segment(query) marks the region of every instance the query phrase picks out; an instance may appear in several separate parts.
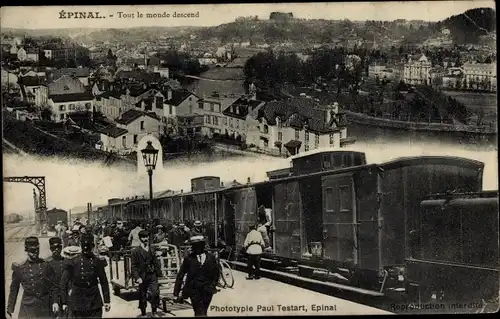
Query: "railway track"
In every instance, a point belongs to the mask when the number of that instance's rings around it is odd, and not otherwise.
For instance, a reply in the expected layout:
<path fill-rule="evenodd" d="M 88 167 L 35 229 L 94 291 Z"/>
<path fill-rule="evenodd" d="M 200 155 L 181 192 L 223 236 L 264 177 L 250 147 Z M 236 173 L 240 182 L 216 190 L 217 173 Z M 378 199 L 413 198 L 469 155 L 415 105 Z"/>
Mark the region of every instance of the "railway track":
<path fill-rule="evenodd" d="M 19 248 L 17 244 L 21 243 L 28 235 L 32 233 L 33 229 L 35 226 L 35 224 L 31 224 L 27 225 L 19 225 L 7 230 L 9 234 L 5 236 L 5 240 L 4 238 L 5 243 L 9 243 L 15 245 L 8 252 L 5 256 L 5 259 L 7 259 Z M 17 230 L 18 228 L 22 228 L 18 231 Z M 23 230 L 24 227 L 24 232 Z"/>

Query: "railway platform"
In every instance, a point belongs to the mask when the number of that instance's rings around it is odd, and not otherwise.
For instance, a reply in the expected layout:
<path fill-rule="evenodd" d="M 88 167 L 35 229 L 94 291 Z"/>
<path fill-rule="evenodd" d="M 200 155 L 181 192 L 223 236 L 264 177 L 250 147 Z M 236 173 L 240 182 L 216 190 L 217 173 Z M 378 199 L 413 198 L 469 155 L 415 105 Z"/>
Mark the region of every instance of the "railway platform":
<path fill-rule="evenodd" d="M 235 283 L 233 288 L 220 289 L 214 296 L 208 312 L 208 316 L 247 316 L 286 315 L 351 315 L 374 314 L 391 314 L 389 312 L 332 296 L 309 290 L 263 277 L 259 280 L 245 280 L 246 273 L 233 269 L 233 274 Z M 133 292 L 123 292 L 118 296 L 114 295 L 110 285 L 111 299 L 111 311 L 102 313 L 104 318 L 128 317 L 140 317 L 140 311 L 138 307 L 138 296 Z M 11 277 L 10 264 L 15 261 L 22 261 L 25 257 L 23 246 L 23 239 L 9 245 L 13 253 L 5 260 L 6 278 L 6 298 L 7 298 Z M 195 312 L 187 305 L 179 305 L 175 304 L 168 308 L 169 312 L 165 313 L 159 312 L 160 317 L 192 317 Z M 40 257 L 45 258 L 50 256 L 48 238 L 40 238 L 41 250 Z M 19 301 L 13 316 L 17 317 Z"/>

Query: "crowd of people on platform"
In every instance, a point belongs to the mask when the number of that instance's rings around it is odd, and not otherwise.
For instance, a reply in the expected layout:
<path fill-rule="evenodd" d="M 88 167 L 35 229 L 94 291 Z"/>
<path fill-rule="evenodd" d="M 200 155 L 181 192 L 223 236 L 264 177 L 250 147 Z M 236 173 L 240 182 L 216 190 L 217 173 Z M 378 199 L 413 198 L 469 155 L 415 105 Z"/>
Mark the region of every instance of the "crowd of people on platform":
<path fill-rule="evenodd" d="M 108 264 L 105 254 L 112 260 L 120 260 L 122 250 L 130 250 L 131 268 L 131 277 L 138 286 L 140 315 L 145 317 L 148 300 L 151 305 L 151 316 L 156 317 L 160 302 L 158 278 L 163 276 L 163 271 L 160 266 L 159 257 L 162 253 L 159 248 L 164 242 L 178 247 L 189 246 L 177 274 L 173 293 L 176 302 L 182 303 L 184 299 L 190 298 L 195 316 L 206 316 L 220 276 L 221 268 L 217 257 L 206 248 L 224 247 L 222 225 L 218 225 L 216 241 L 214 228 L 199 221 L 188 221 L 164 225 L 157 220 L 146 222 L 116 220 L 109 223 L 105 221 L 84 226 L 78 218 L 71 228 L 59 221 L 55 228 L 57 234 L 49 240 L 52 256 L 45 260 L 39 257 L 40 245 L 37 237 L 29 237 L 24 241 L 27 258 L 24 262 L 11 264 L 13 273 L 7 308 L 7 317 L 12 317 L 20 287 L 24 290 L 19 314 L 19 318 L 58 318 L 70 316 L 76 318 L 101 318 L 104 310 L 109 311 L 111 307 L 109 285 L 105 269 Z M 261 206 L 258 210 L 257 224 L 251 224 L 242 249 L 248 254 L 248 279 L 260 279 L 260 257 L 271 245 L 272 224 L 270 211 Z"/>

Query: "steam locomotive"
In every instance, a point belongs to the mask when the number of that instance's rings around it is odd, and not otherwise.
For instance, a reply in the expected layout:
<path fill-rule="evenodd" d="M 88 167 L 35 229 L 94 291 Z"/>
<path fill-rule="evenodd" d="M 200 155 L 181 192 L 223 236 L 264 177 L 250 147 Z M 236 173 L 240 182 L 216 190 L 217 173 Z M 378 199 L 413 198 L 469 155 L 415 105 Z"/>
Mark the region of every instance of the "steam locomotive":
<path fill-rule="evenodd" d="M 206 176 L 192 179 L 190 192 L 171 192 L 153 199 L 153 217 L 164 221 L 200 220 L 208 226 L 210 243 L 222 239 L 240 252 L 249 226 L 256 222 L 258 207 L 263 206 L 272 210 L 272 251 L 265 254 L 266 259 L 283 266 L 297 266 L 301 276 L 311 276 L 315 269 L 327 269 L 331 272 L 339 274 L 345 284 L 369 292 L 403 291 L 405 295 L 422 300 L 438 295 L 442 298 L 473 300 L 498 296 L 499 279 L 498 220 L 498 191 L 482 192 L 484 163 L 464 158 L 443 156 L 425 156 L 401 158 L 381 164 L 367 164 L 365 153 L 349 151 L 326 151 L 293 158 L 291 167 L 268 172 L 269 181 L 241 184 L 223 185 L 218 177 Z M 131 220 L 146 218 L 150 205 L 148 199 L 135 197 L 126 199 L 109 199 L 105 217 Z M 244 258 L 242 253 L 235 258 Z"/>

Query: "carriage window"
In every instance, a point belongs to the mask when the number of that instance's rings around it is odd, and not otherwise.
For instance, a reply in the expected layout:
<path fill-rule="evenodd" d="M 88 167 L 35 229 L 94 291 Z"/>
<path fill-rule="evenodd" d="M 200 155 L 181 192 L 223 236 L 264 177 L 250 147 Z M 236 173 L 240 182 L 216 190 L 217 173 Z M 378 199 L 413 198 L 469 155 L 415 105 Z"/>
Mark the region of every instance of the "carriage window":
<path fill-rule="evenodd" d="M 345 161 L 346 167 L 354 166 L 352 164 L 352 158 L 350 154 L 348 154 L 347 156 L 346 154 Z"/>
<path fill-rule="evenodd" d="M 339 187 L 340 199 L 340 210 L 350 210 L 351 207 L 350 202 L 351 202 L 350 195 L 350 186 L 348 185 L 344 185 Z"/>
<path fill-rule="evenodd" d="M 333 196 L 333 188 L 330 187 L 325 189 L 325 209 L 327 212 L 331 212 L 334 211 Z"/>
<path fill-rule="evenodd" d="M 357 166 L 361 165 L 363 164 L 361 156 L 357 155 L 354 158 L 354 165 Z"/>
<path fill-rule="evenodd" d="M 324 154 L 323 157 L 323 168 L 328 169 L 331 167 L 330 162 L 330 154 Z"/>

